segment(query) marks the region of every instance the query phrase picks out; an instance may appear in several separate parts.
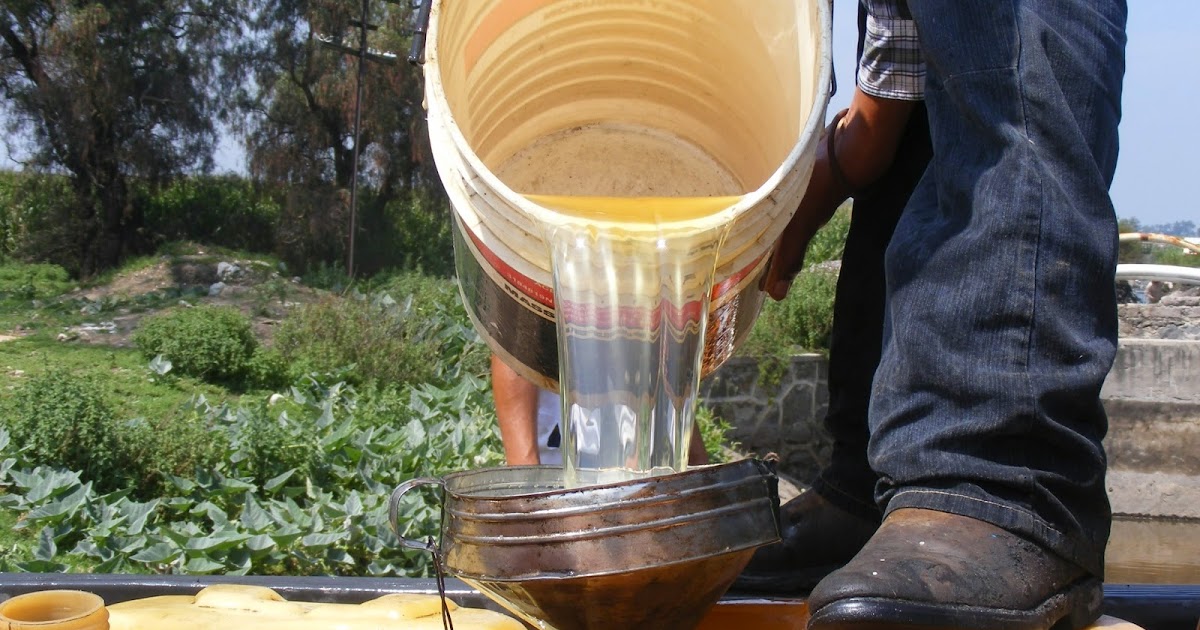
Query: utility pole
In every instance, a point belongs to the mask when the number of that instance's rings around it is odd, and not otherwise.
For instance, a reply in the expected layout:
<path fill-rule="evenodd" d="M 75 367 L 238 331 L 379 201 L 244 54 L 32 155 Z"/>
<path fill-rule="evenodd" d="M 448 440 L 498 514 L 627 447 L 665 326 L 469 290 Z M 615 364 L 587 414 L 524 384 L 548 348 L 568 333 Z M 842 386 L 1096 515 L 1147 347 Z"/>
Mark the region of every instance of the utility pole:
<path fill-rule="evenodd" d="M 347 275 L 352 281 L 354 277 L 354 261 L 357 206 L 361 127 L 361 104 L 363 97 L 363 87 L 366 63 L 368 32 L 369 0 L 362 0 L 361 20 L 359 25 L 360 37 L 360 46 L 358 54 L 354 124 L 354 139 L 351 187 L 349 240 L 347 258 Z"/>
<path fill-rule="evenodd" d="M 354 111 L 354 137 L 350 200 L 349 236 L 346 267 L 348 276 L 353 280 L 355 269 L 355 243 L 357 215 L 361 128 L 361 114 L 366 63 L 370 61 L 392 65 L 397 63 L 399 57 L 393 52 L 371 50 L 368 46 L 368 31 L 378 29 L 378 25 L 370 23 L 369 0 L 362 0 L 360 20 L 356 22 L 352 20 L 350 25 L 359 28 L 358 46 L 348 45 L 348 38 L 338 38 L 317 33 L 316 37 L 319 43 L 327 47 L 358 57 Z"/>

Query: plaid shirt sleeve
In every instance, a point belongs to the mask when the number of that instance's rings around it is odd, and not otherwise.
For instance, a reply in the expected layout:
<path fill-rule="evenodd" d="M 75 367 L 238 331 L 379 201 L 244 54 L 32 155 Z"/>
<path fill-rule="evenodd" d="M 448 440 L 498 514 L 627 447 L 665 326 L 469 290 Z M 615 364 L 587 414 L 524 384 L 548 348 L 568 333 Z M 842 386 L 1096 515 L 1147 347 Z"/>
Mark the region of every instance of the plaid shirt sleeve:
<path fill-rule="evenodd" d="M 859 88 L 868 95 L 897 100 L 918 101 L 924 98 L 925 65 L 920 48 L 918 35 L 915 23 L 907 13 L 906 8 L 900 0 L 862 0 L 867 9 L 866 29 L 864 34 L 863 51 L 859 64 L 857 78 Z"/>

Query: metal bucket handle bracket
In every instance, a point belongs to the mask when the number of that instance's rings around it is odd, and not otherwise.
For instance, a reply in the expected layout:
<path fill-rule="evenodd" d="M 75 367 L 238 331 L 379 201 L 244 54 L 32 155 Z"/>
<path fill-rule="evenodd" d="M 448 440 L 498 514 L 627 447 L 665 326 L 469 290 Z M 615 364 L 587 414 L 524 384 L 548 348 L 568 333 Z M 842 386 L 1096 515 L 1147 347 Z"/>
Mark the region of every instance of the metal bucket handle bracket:
<path fill-rule="evenodd" d="M 440 486 L 445 489 L 444 479 L 428 477 L 410 479 L 402 483 L 395 488 L 390 496 L 388 513 L 390 526 L 403 547 L 428 552 L 435 554 L 435 561 L 438 557 L 439 547 L 431 537 L 425 541 L 413 540 L 402 535 L 400 525 L 398 521 L 398 514 L 400 503 L 404 495 L 418 486 L 435 485 Z"/>

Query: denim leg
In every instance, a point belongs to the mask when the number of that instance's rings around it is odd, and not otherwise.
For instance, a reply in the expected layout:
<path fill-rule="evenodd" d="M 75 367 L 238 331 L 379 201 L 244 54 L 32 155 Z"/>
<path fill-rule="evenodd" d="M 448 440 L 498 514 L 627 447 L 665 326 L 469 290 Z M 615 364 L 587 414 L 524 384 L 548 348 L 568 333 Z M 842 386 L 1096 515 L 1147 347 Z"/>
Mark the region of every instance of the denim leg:
<path fill-rule="evenodd" d="M 1115 283 L 1116 221 L 1108 190 L 1115 169 L 1127 9 L 1120 0 L 909 0 L 928 65 L 927 102 L 934 158 L 901 218 L 886 254 L 887 302 L 884 349 L 871 400 L 869 459 L 880 478 L 876 498 L 886 510 L 918 506 L 976 517 L 1027 537 L 1100 576 L 1112 516 L 1104 487 L 1106 460 L 1101 442 L 1108 425 L 1098 394 L 1116 351 Z"/>
<path fill-rule="evenodd" d="M 814 490 L 838 507 L 865 518 L 877 520 L 882 516 L 874 500 L 874 491 L 878 478 L 867 461 L 868 429 L 867 416 L 873 377 L 880 358 L 883 335 L 885 285 L 883 255 L 904 207 L 926 168 L 931 154 L 928 124 L 923 105 L 914 112 L 899 146 L 892 167 L 875 183 L 856 197 L 838 279 L 831 337 L 828 384 L 830 404 L 824 422 L 833 442 L 831 460 L 813 483 Z"/>

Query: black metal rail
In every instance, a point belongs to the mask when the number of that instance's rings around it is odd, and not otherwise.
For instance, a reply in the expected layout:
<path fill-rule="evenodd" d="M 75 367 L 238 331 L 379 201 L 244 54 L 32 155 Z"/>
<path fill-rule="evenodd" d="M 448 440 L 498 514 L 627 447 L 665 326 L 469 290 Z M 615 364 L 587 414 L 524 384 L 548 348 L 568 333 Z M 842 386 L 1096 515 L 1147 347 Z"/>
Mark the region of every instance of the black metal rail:
<path fill-rule="evenodd" d="M 329 603 L 359 603 L 390 593 L 438 594 L 437 582 L 432 579 L 398 578 L 241 576 L 157 576 L 102 574 L 56 574 L 0 573 L 0 601 L 16 595 L 47 589 L 72 589 L 93 592 L 110 603 L 155 596 L 193 594 L 207 585 L 232 583 L 269 587 L 289 600 Z M 1200 615 L 1200 585 L 1106 584 L 1105 588 L 1104 613 L 1134 623 L 1148 630 L 1196 630 Z M 499 606 L 458 579 L 446 580 L 446 594 L 460 605 L 503 611 Z"/>

